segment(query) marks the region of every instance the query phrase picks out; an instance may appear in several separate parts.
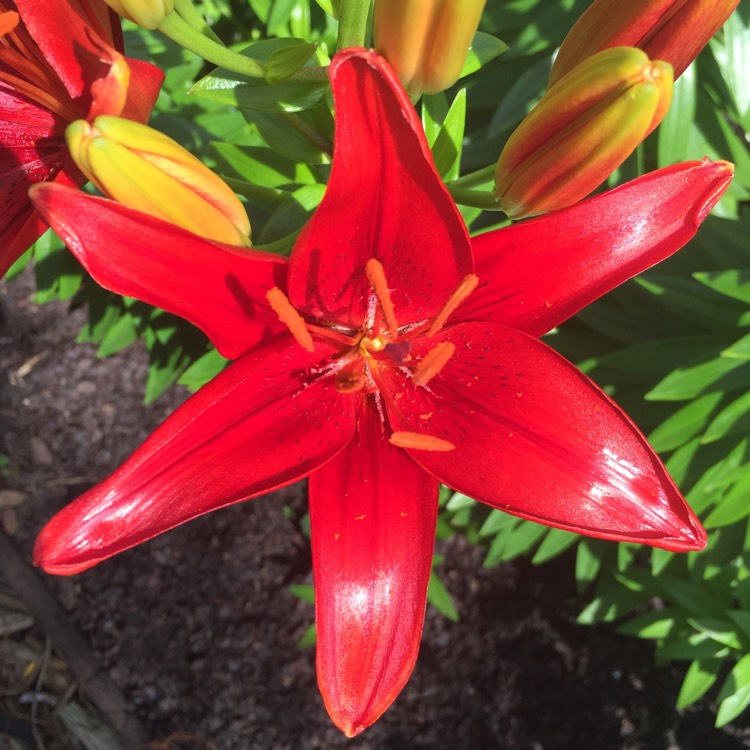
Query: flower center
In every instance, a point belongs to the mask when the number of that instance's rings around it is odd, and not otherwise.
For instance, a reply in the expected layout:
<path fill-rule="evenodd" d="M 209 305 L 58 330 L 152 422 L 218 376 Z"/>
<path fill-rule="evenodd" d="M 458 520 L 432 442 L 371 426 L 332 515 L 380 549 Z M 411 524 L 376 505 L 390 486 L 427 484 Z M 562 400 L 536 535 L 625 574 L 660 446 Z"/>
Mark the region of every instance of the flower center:
<path fill-rule="evenodd" d="M 0 80 L 33 101 L 66 120 L 72 121 L 78 117 L 68 94 L 54 70 L 49 66 L 41 52 L 20 21 L 18 14 L 13 10 L 9 10 L 6 2 L 0 0 L 0 61 L 3 65 L 0 69 Z"/>
<path fill-rule="evenodd" d="M 471 273 L 465 277 L 435 317 L 401 327 L 398 322 L 383 266 L 377 259 L 369 259 L 364 270 L 371 289 L 371 296 L 366 317 L 359 331 L 342 332 L 341 325 L 307 322 L 282 291 L 275 286 L 265 295 L 271 307 L 293 336 L 298 344 L 311 353 L 315 350 L 314 336 L 326 339 L 339 347 L 339 353 L 333 357 L 323 372 L 333 376 L 335 389 L 341 393 L 358 393 L 373 394 L 376 399 L 381 399 L 381 368 L 398 367 L 411 377 L 415 386 L 424 387 L 438 374 L 454 355 L 455 345 L 447 341 L 438 342 L 421 357 L 411 358 L 412 341 L 418 336 L 433 337 L 443 326 L 449 317 L 477 286 L 478 278 Z M 437 451 L 453 450 L 453 444 L 435 436 L 422 433 L 395 431 L 389 437 L 390 442 L 400 447 Z M 385 423 L 383 407 L 378 400 L 378 408 Z"/>

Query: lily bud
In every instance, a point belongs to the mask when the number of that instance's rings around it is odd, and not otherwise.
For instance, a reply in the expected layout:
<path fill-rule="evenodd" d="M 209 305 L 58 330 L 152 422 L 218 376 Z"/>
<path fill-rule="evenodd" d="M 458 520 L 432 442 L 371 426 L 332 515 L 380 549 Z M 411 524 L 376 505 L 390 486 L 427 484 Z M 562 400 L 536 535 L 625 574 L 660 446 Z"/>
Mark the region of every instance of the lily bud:
<path fill-rule="evenodd" d="M 495 175 L 495 193 L 502 209 L 511 219 L 567 207 L 584 197 L 608 177 L 658 124 L 667 112 L 671 100 L 673 79 L 669 63 L 650 61 L 642 51 L 629 47 L 619 47 L 601 52 L 587 59 L 550 89 L 531 111 L 508 140 L 499 158 Z"/>
<path fill-rule="evenodd" d="M 619 46 L 632 46 L 640 48 L 651 58 L 669 62 L 673 67 L 675 79 L 680 76 L 738 5 L 739 0 L 626 0 L 596 0 L 582 15 L 564 40 L 553 66 L 549 81 L 550 86 L 588 57 L 604 49 Z"/>
<path fill-rule="evenodd" d="M 392 66 L 411 95 L 436 93 L 450 87 L 459 77 L 485 5 L 485 0 L 376 0 L 374 11 L 374 36 L 376 49 Z"/>
<path fill-rule="evenodd" d="M 106 195 L 124 205 L 172 223 L 208 239 L 238 246 L 250 246 L 250 224 L 243 205 L 232 190 L 216 175 L 185 149 L 167 136 L 145 125 L 113 116 L 99 116 L 91 124 L 82 120 L 74 121 L 65 132 L 70 153 L 78 168 Z"/>
<path fill-rule="evenodd" d="M 132 21 L 145 29 L 156 29 L 166 17 L 174 11 L 174 0 L 105 0 L 103 1 L 119 15 Z"/>

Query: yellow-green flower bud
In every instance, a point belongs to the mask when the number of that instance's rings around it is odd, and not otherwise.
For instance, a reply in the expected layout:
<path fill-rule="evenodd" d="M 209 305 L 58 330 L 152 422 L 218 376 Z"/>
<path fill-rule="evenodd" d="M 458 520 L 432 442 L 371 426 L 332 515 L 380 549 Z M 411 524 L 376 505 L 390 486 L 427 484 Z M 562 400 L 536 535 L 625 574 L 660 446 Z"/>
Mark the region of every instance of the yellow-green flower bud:
<path fill-rule="evenodd" d="M 619 47 L 606 50 L 587 59 L 552 86 L 510 137 L 498 160 L 495 176 L 495 194 L 504 212 L 513 219 L 567 207 L 587 195 L 605 180 L 661 121 L 669 108 L 673 83 L 672 68 L 668 63 L 650 61 L 643 51 L 630 47 Z"/>
<path fill-rule="evenodd" d="M 79 169 L 107 196 L 126 206 L 170 222 L 209 239 L 238 246 L 250 246 L 250 224 L 242 203 L 228 186 L 199 160 L 170 138 L 148 126 L 114 116 L 99 116 L 91 124 L 82 120 L 75 121 L 67 128 L 66 137 L 70 153 Z"/>
<path fill-rule="evenodd" d="M 405 87 L 412 95 L 435 93 L 448 88 L 458 79 L 480 19 L 486 0 L 376 0 L 374 11 L 374 37 L 377 51 L 386 58 L 396 71 Z"/>
<path fill-rule="evenodd" d="M 166 17 L 174 11 L 174 0 L 104 0 L 105 3 L 121 16 L 130 20 L 146 29 L 156 29 Z"/>

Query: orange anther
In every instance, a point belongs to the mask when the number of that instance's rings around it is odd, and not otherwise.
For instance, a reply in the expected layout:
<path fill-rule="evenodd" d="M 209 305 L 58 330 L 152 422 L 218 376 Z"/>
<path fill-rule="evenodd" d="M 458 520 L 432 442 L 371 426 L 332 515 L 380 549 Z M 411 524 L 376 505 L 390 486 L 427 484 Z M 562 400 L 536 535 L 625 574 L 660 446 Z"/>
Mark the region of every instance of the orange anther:
<path fill-rule="evenodd" d="M 304 320 L 285 294 L 278 287 L 274 287 L 266 293 L 267 301 L 282 323 L 286 325 L 295 339 L 307 352 L 314 352 L 314 343 L 311 334 L 307 328 Z"/>
<path fill-rule="evenodd" d="M 441 342 L 431 349 L 427 354 L 417 365 L 413 374 L 413 380 L 416 385 L 423 386 L 427 384 L 433 377 L 439 373 L 455 352 L 455 345 L 449 342 Z"/>
<path fill-rule="evenodd" d="M 441 329 L 447 319 L 455 310 L 475 289 L 478 283 L 478 278 L 475 274 L 470 274 L 465 277 L 434 319 L 426 334 L 429 338 Z"/>
<path fill-rule="evenodd" d="M 378 260 L 372 258 L 366 262 L 365 271 L 366 276 L 376 296 L 382 312 L 388 331 L 392 337 L 396 337 L 398 333 L 398 325 L 393 304 L 391 299 L 383 266 Z"/>
<path fill-rule="evenodd" d="M 389 441 L 390 443 L 398 447 L 409 449 L 416 449 L 432 451 L 450 451 L 455 449 L 455 445 L 448 441 L 430 435 L 405 431 L 398 431 L 391 434 Z"/>
<path fill-rule="evenodd" d="M 8 11 L 0 13 L 0 37 L 4 36 L 13 30 L 19 24 L 19 14 L 13 11 Z"/>

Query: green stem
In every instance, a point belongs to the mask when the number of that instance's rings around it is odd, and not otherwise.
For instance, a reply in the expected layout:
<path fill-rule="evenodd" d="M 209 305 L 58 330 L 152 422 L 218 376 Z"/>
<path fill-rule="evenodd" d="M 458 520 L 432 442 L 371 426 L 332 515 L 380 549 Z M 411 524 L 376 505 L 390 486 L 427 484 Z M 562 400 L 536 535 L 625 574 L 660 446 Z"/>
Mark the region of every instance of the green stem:
<path fill-rule="evenodd" d="M 183 20 L 185 20 L 191 27 L 203 35 L 224 46 L 222 41 L 213 31 L 199 12 L 194 7 L 192 0 L 175 0 L 175 10 Z"/>
<path fill-rule="evenodd" d="M 339 25 L 337 41 L 337 49 L 341 50 L 347 47 L 364 47 L 367 38 L 368 20 L 371 4 L 371 0 L 342 0 L 340 10 Z"/>
<path fill-rule="evenodd" d="M 265 78 L 267 70 L 266 64 L 247 56 L 233 52 L 222 45 L 205 36 L 195 29 L 175 12 L 166 17 L 159 27 L 160 31 L 181 46 L 193 52 L 209 62 L 226 69 L 254 78 Z M 288 80 L 325 81 L 328 76 L 328 68 L 318 67 L 302 67 Z"/>
<path fill-rule="evenodd" d="M 449 189 L 458 188 L 468 188 L 483 184 L 492 180 L 494 177 L 496 167 L 494 163 L 481 169 L 458 178 L 448 183 Z"/>
<path fill-rule="evenodd" d="M 450 183 L 448 187 L 450 193 L 456 203 L 461 205 L 474 207 L 492 211 L 501 211 L 500 207 L 493 193 L 489 191 L 484 191 L 453 187 Z"/>

